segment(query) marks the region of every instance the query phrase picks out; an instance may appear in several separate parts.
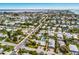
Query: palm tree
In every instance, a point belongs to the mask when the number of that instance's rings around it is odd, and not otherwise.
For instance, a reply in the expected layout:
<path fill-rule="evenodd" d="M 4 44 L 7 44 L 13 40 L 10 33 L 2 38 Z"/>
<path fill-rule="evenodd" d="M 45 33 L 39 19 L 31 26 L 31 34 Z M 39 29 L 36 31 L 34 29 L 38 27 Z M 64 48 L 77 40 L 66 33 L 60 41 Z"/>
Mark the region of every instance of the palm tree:
<path fill-rule="evenodd" d="M 56 33 L 54 37 L 55 41 L 55 50 L 54 50 L 57 54 L 58 52 L 58 43 L 57 39 L 57 35 Z"/>
<path fill-rule="evenodd" d="M 49 40 L 47 38 L 46 43 L 46 51 L 48 51 Z"/>

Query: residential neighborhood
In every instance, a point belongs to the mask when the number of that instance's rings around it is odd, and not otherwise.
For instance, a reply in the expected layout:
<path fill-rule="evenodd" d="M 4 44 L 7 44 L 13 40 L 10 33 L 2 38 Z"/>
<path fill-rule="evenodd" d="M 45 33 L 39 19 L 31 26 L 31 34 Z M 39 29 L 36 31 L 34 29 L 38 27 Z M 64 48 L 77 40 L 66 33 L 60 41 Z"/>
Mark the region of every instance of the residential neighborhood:
<path fill-rule="evenodd" d="M 0 55 L 79 55 L 79 14 L 77 14 L 69 9 L 70 10 L 60 10 L 44 9 L 18 9 L 14 10 L 12 9 L 8 9 L 6 10 L 0 10 Z"/>

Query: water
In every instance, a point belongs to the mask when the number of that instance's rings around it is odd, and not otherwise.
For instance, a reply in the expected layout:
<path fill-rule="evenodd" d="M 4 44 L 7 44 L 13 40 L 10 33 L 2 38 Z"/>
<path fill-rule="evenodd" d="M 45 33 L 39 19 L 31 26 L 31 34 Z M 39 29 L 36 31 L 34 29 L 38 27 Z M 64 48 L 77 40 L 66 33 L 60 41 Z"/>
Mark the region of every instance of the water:
<path fill-rule="evenodd" d="M 79 14 L 79 10 L 70 10 L 76 14 Z"/>

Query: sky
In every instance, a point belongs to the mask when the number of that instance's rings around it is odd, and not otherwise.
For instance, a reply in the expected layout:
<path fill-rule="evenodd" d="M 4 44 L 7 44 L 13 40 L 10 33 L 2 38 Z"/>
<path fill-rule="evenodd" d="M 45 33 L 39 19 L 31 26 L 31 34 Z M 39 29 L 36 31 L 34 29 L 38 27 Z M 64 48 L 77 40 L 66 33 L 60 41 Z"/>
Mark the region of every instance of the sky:
<path fill-rule="evenodd" d="M 25 9 L 29 9 L 33 8 L 32 9 L 34 8 L 37 9 L 35 8 L 39 9 L 37 8 L 41 9 L 45 8 L 43 9 L 79 9 L 79 3 L 0 3 L 0 9 L 13 9 L 11 8 L 16 9 L 20 9 L 18 8 Z"/>

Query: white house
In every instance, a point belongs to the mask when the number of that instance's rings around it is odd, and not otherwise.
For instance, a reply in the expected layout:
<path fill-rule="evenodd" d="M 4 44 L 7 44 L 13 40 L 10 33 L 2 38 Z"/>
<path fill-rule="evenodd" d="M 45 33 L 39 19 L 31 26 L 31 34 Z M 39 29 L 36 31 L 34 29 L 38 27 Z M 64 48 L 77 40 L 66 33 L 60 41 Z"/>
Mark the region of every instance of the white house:
<path fill-rule="evenodd" d="M 40 44 L 43 46 L 47 45 L 46 44 L 46 42 L 44 41 L 40 41 Z"/>
<path fill-rule="evenodd" d="M 4 49 L 2 48 L 0 48 L 0 54 L 3 53 Z"/>
<path fill-rule="evenodd" d="M 72 38 L 72 34 L 68 33 L 65 33 L 66 37 L 68 38 Z"/>
<path fill-rule="evenodd" d="M 76 45 L 74 45 L 70 44 L 69 47 L 69 48 L 73 55 L 74 54 L 78 54 L 79 51 Z"/>
<path fill-rule="evenodd" d="M 38 37 L 42 36 L 42 33 L 38 33 L 37 36 Z"/>
<path fill-rule="evenodd" d="M 62 32 L 58 32 L 57 35 L 57 37 L 59 37 L 63 38 L 63 36 Z"/>
<path fill-rule="evenodd" d="M 76 38 L 77 40 L 77 37 L 78 39 L 77 34 L 72 34 L 74 38 Z"/>
<path fill-rule="evenodd" d="M 75 24 L 75 21 L 72 21 L 72 24 Z"/>
<path fill-rule="evenodd" d="M 50 32 L 48 32 L 49 37 L 50 36 L 54 36 L 54 34 L 51 30 Z"/>
<path fill-rule="evenodd" d="M 55 48 L 55 40 L 53 39 L 49 39 L 49 47 Z"/>

